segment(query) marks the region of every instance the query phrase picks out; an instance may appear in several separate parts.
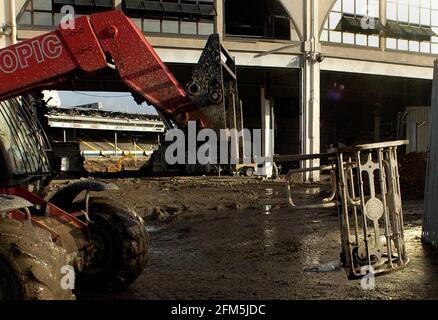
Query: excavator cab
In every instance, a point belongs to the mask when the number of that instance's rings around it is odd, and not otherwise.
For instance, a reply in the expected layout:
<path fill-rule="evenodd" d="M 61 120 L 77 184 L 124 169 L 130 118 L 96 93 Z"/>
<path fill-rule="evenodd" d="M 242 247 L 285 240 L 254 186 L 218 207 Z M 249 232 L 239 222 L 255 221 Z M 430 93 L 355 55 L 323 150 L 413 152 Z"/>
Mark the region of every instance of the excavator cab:
<path fill-rule="evenodd" d="M 50 145 L 44 132 L 37 121 L 29 103 L 23 99 L 15 98 L 0 102 L 0 160 L 2 164 L 0 168 L 0 187 L 6 187 L 11 185 L 24 184 L 29 184 L 33 181 L 42 179 L 50 175 L 50 167 L 47 152 L 50 151 Z"/>

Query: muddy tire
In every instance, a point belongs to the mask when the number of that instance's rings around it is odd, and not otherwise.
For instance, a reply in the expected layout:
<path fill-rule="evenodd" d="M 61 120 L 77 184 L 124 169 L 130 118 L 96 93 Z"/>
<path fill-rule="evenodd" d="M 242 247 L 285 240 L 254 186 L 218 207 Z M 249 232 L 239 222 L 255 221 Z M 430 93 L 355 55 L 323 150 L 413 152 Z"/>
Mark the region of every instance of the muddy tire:
<path fill-rule="evenodd" d="M 61 273 L 61 268 L 66 265 L 66 254 L 65 250 L 55 245 L 47 231 L 16 221 L 7 219 L 0 219 L 0 300 L 71 300 L 75 298 L 71 290 L 64 290 L 61 286 L 61 280 L 63 276 Z"/>
<path fill-rule="evenodd" d="M 92 240 L 96 250 L 91 263 L 80 272 L 77 277 L 77 288 L 79 292 L 120 291 L 125 289 L 140 276 L 146 266 L 149 242 L 149 237 L 143 219 L 133 211 L 114 202 L 106 198 L 91 198 L 89 204 L 89 212 L 90 218 L 93 222 L 90 226 L 90 232 Z"/>

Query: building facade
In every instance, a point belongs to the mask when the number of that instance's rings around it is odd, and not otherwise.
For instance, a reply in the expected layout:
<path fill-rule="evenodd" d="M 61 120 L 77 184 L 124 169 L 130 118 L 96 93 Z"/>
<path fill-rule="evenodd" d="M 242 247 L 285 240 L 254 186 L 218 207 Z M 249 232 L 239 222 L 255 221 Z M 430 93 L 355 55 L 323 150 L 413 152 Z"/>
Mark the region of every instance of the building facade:
<path fill-rule="evenodd" d="M 433 62 L 438 54 L 438 2 L 432 0 L 150 0 L 4 0 L 0 5 L 0 46 L 31 38 L 55 28 L 63 16 L 62 9 L 63 5 L 73 5 L 78 16 L 115 8 L 122 10 L 137 24 L 161 57 L 170 67 L 180 82 L 184 84 L 190 75 L 192 65 L 197 62 L 209 34 L 218 32 L 225 47 L 235 56 L 238 67 L 239 91 L 243 104 L 245 128 L 275 128 L 275 137 L 266 136 L 264 149 L 267 154 L 322 153 L 331 145 L 340 142 L 348 144 L 401 138 L 399 114 L 408 108 L 430 105 Z M 318 173 L 308 173 L 306 180 L 318 180 Z M 319 166 L 316 160 L 301 164 L 307 167 Z M 268 175 L 273 168 L 266 168 Z"/>

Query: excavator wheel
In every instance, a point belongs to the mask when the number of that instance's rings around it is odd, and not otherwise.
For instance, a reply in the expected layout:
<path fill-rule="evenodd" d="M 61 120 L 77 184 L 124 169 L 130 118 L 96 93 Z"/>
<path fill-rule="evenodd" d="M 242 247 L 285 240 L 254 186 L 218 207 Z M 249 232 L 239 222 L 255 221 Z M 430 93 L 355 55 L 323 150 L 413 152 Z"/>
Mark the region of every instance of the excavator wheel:
<path fill-rule="evenodd" d="M 71 289 L 62 288 L 62 277 L 64 276 L 61 272 L 62 267 L 66 265 L 66 251 L 54 244 L 48 232 L 25 223 L 14 220 L 4 219 L 0 219 L 0 300 L 71 300 L 75 299 Z"/>
<path fill-rule="evenodd" d="M 143 219 L 134 212 L 107 198 L 90 198 L 89 205 L 90 231 L 91 236 L 95 249 L 92 261 L 84 270 L 77 275 L 77 286 L 78 292 L 121 291 L 125 289 L 140 276 L 146 266 L 149 242 L 149 237 Z"/>

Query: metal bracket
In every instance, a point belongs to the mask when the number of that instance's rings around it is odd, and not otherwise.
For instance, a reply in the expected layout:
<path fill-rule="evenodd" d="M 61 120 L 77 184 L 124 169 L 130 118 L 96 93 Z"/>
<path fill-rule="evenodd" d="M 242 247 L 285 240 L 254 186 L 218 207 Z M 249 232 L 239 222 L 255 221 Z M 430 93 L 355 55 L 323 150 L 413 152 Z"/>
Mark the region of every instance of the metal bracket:
<path fill-rule="evenodd" d="M 342 262 L 349 278 L 354 279 L 365 275 L 366 270 L 371 270 L 376 276 L 398 270 L 406 266 L 409 262 L 405 247 L 404 228 L 401 197 L 397 155 L 397 147 L 408 144 L 407 140 L 363 145 L 336 149 L 331 154 L 332 164 L 315 168 L 294 170 L 289 172 L 286 181 L 289 206 L 294 209 L 310 209 L 337 208 L 339 213 L 342 245 Z M 298 206 L 294 204 L 291 194 L 291 174 L 310 171 L 329 171 L 331 178 L 331 195 L 318 204 Z M 313 157 L 304 155 L 302 157 Z"/>

